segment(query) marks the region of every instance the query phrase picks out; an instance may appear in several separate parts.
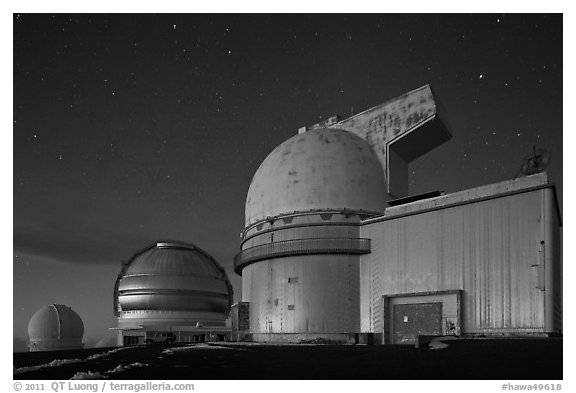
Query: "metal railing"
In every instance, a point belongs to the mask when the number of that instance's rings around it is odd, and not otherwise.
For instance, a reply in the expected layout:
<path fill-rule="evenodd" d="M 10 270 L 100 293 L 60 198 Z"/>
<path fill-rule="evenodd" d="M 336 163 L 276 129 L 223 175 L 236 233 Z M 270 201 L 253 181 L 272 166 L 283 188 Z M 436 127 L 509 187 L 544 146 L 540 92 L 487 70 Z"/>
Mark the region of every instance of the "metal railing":
<path fill-rule="evenodd" d="M 249 248 L 243 250 L 234 257 L 234 271 L 240 275 L 242 270 L 245 266 L 260 260 L 298 255 L 321 254 L 366 254 L 371 252 L 371 244 L 370 239 L 364 238 L 310 238 L 306 239 L 295 239 L 263 244 Z"/>

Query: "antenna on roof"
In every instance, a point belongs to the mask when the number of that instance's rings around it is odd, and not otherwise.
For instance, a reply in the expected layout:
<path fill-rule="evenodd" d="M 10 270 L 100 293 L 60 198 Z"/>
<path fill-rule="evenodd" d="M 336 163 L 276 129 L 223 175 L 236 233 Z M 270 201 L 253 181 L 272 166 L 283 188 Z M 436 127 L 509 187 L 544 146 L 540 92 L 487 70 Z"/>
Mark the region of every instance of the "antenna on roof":
<path fill-rule="evenodd" d="M 533 147 L 533 152 L 525 157 L 524 158 L 521 166 L 519 171 L 514 178 L 517 178 L 520 173 L 525 176 L 536 174 L 542 172 L 547 168 L 549 164 L 551 159 L 551 155 L 546 149 L 542 148 L 536 148 L 536 144 Z"/>

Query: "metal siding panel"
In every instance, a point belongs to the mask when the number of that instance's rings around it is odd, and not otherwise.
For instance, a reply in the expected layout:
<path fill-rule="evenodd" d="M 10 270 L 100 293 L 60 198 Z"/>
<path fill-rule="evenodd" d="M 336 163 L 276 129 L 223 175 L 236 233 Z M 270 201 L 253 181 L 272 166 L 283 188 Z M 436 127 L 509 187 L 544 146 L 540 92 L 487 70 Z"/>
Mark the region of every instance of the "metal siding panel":
<path fill-rule="evenodd" d="M 546 320 L 546 332 L 558 332 L 562 331 L 562 273 L 561 240 L 559 218 L 553 189 L 550 188 L 543 191 L 545 217 L 543 229 L 545 240 L 545 261 L 546 287 L 546 302 L 545 306 Z"/>
<path fill-rule="evenodd" d="M 369 299 L 369 295 L 372 290 L 372 271 L 371 267 L 373 266 L 371 259 L 371 254 L 365 254 L 368 258 L 361 256 L 359 266 L 359 299 L 360 321 L 360 332 L 372 332 L 371 325 L 372 316 L 371 315 L 371 305 Z"/>
<path fill-rule="evenodd" d="M 258 262 L 244 268 L 243 275 L 251 278 L 243 281 L 243 285 L 251 285 L 245 290 L 246 296 L 243 301 L 250 301 L 251 333 L 336 333 L 359 332 L 359 257 L 351 255 L 311 255 L 267 260 Z M 291 277 L 298 277 L 298 283 L 291 283 L 287 280 Z M 289 309 L 289 305 L 294 307 Z"/>
<path fill-rule="evenodd" d="M 542 294 L 535 286 L 531 265 L 538 263 L 538 251 L 541 235 L 540 225 L 541 215 L 540 190 L 478 202 L 364 225 L 360 228 L 362 237 L 372 238 L 372 255 L 362 257 L 362 275 L 364 283 L 367 275 L 371 275 L 371 293 L 369 306 L 363 298 L 362 321 L 366 319 L 365 312 L 369 312 L 371 321 L 368 325 L 376 332 L 381 332 L 383 328 L 381 318 L 381 296 L 400 293 L 463 289 L 462 308 L 463 323 L 462 331 L 468 333 L 479 333 L 497 331 L 541 331 L 544 327 Z"/>

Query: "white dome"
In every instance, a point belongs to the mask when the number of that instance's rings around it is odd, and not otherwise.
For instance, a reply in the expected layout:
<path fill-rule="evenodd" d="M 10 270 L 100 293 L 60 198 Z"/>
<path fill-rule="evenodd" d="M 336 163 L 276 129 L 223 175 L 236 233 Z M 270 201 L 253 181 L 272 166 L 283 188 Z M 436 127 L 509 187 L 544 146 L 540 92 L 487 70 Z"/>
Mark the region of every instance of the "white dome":
<path fill-rule="evenodd" d="M 253 178 L 247 196 L 245 213 L 247 226 L 264 219 L 284 214 L 314 210 L 360 210 L 370 213 L 383 213 L 387 202 L 386 185 L 383 170 L 375 153 L 365 140 L 349 132 L 336 129 L 321 129 L 308 131 L 290 138 L 272 151 L 260 166 Z"/>
<path fill-rule="evenodd" d="M 30 320 L 28 326 L 28 333 L 30 340 L 30 351 L 64 350 L 65 349 L 82 348 L 82 341 L 84 330 L 84 326 L 80 317 L 68 306 L 57 304 L 53 304 L 42 308 L 35 313 Z"/>
<path fill-rule="evenodd" d="M 57 304 L 44 306 L 33 315 L 28 324 L 28 333 L 31 340 L 42 340 L 51 339 L 55 340 L 68 339 L 82 339 L 84 331 L 84 327 L 81 318 L 68 306 Z"/>

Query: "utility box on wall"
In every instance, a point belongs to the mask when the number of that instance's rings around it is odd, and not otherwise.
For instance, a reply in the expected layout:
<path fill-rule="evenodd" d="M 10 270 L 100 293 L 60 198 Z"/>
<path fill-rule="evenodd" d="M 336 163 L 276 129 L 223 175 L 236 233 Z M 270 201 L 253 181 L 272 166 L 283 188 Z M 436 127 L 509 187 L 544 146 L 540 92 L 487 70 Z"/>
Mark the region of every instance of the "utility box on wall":
<path fill-rule="evenodd" d="M 231 341 L 245 341 L 249 334 L 249 302 L 239 302 L 232 305 L 231 310 L 232 328 L 231 337 Z"/>

